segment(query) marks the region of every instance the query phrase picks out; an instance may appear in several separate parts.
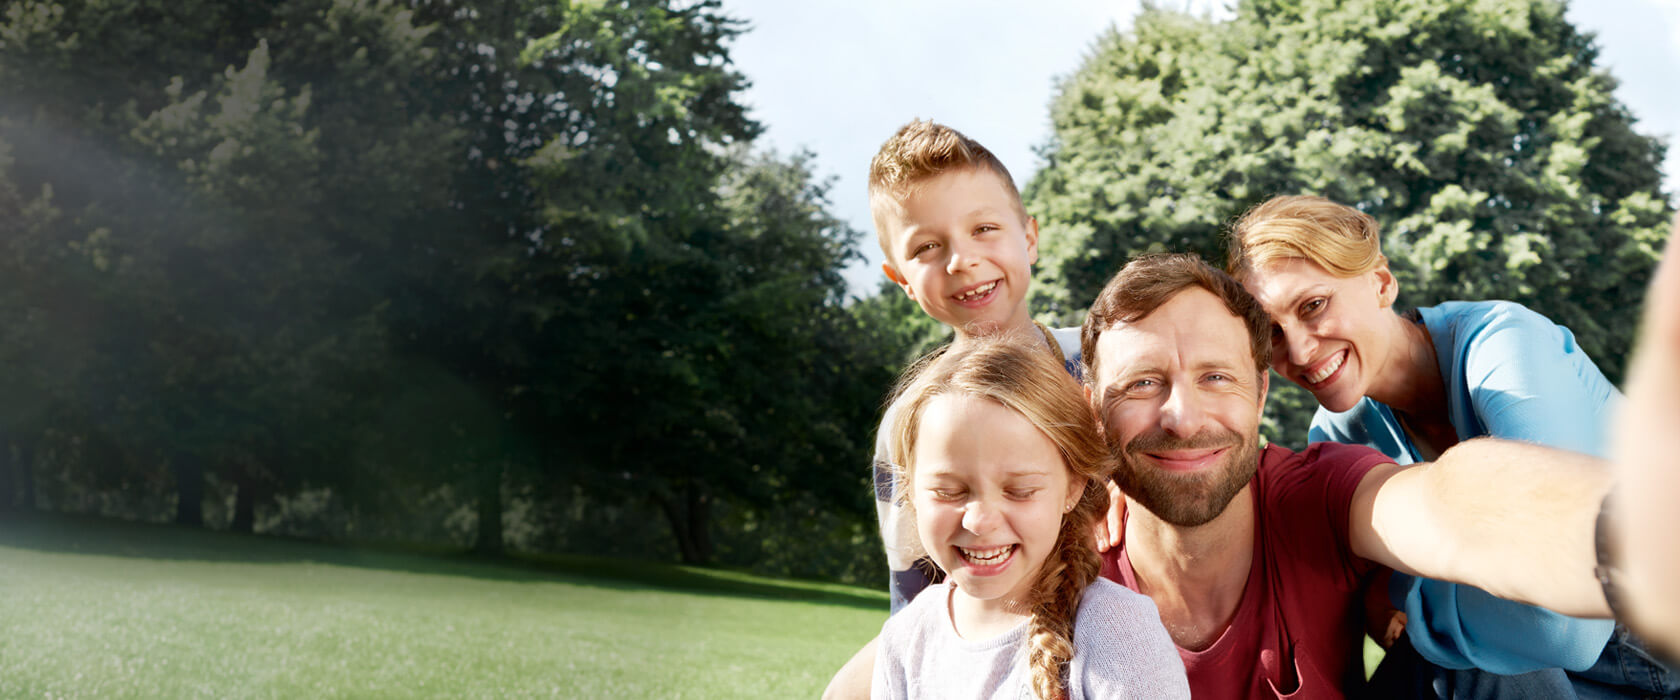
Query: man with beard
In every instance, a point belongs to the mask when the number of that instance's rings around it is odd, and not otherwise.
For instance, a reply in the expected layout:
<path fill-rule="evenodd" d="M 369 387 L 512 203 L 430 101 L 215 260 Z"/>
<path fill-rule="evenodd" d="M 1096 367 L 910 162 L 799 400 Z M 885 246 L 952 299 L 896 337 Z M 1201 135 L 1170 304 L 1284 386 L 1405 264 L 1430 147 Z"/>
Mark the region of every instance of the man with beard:
<path fill-rule="evenodd" d="M 1583 617 L 1605 617 L 1610 613 L 1595 573 L 1595 517 L 1610 480 L 1605 466 L 1592 458 L 1531 445 L 1482 439 L 1462 442 L 1432 464 L 1399 466 L 1367 447 L 1323 443 L 1295 453 L 1276 445 L 1260 448 L 1257 431 L 1268 387 L 1271 321 L 1240 285 L 1192 255 L 1158 255 L 1136 259 L 1114 277 L 1096 300 L 1082 330 L 1082 349 L 1107 440 L 1121 462 L 1115 478 L 1127 501 L 1123 543 L 1105 554 L 1104 575 L 1152 597 L 1180 651 L 1195 697 L 1337 697 L 1362 691 L 1360 581 L 1380 565 L 1432 578 L 1471 584 L 1496 595 Z"/>

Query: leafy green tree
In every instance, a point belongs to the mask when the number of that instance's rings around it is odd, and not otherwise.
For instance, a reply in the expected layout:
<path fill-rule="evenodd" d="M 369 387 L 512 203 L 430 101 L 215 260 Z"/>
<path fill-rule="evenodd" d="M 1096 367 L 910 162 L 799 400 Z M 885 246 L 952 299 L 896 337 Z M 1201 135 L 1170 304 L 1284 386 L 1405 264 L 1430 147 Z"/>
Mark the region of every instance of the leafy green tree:
<path fill-rule="evenodd" d="M 1048 163 L 1027 188 L 1028 207 L 1039 214 L 1044 233 L 1035 304 L 1075 321 L 1104 281 L 1135 252 L 1185 249 L 1222 262 L 1222 227 L 1248 207 L 1276 194 L 1313 193 L 1358 207 L 1383 223 L 1385 251 L 1402 283 L 1402 304 L 1418 307 L 1449 299 L 1505 298 L 1522 302 L 1574 330 L 1584 348 L 1618 381 L 1639 301 L 1666 232 L 1671 207 L 1661 190 L 1662 143 L 1636 133 L 1626 109 L 1611 96 L 1615 83 L 1598 65 L 1595 43 L 1566 22 L 1563 3 L 1550 0 L 1365 1 L 1361 0 L 1244 0 L 1226 22 L 1155 9 L 1143 11 L 1130 31 L 1104 34 L 1081 69 L 1061 82 L 1052 110 L 1055 134 L 1042 151 Z M 1281 380 L 1275 382 L 1271 438 L 1298 444 L 1313 404 Z"/>
<path fill-rule="evenodd" d="M 111 436 L 127 459 L 87 460 L 95 482 L 115 482 L 134 465 L 170 464 L 178 487 L 177 520 L 199 523 L 205 468 L 238 487 L 233 527 L 250 530 L 258 501 L 310 481 L 331 483 L 345 471 L 325 466 L 341 459 L 357 399 L 352 386 L 381 363 L 382 257 L 429 210 L 443 209 L 455 137 L 446 120 L 414 110 L 436 69 L 412 13 L 392 3 L 294 2 L 241 9 L 140 4 L 22 3 L 12 6 L 0 71 L 19 77 L 24 96 L 0 125 L 31 140 L 11 177 L 57 197 L 64 225 L 35 242 L 54 255 L 92 330 L 93 367 L 69 391 L 88 436 Z"/>

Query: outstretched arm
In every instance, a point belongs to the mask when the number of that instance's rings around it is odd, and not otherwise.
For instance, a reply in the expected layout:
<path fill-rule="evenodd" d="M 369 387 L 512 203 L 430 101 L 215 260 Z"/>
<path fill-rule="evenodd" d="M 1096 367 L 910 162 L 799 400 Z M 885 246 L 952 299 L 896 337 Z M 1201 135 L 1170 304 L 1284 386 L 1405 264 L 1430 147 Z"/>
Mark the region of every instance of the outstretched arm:
<path fill-rule="evenodd" d="M 1519 442 L 1477 438 L 1452 447 L 1437 462 L 1407 466 L 1387 465 L 1370 470 L 1356 492 L 1350 515 L 1350 544 L 1357 555 L 1414 575 L 1472 585 L 1503 598 L 1529 603 L 1577 617 L 1607 617 L 1609 613 L 1595 576 L 1594 527 L 1600 501 L 1611 485 L 1608 464 L 1590 456 Z"/>
<path fill-rule="evenodd" d="M 1612 452 L 1620 484 L 1613 505 L 1613 546 L 1623 575 L 1619 582 L 1624 603 L 1621 613 L 1635 630 L 1670 652 L 1680 652 L 1680 559 L 1680 260 L 1675 259 L 1680 246 L 1679 216 L 1647 298 L 1644 321 L 1627 382 L 1627 398 L 1613 434 Z"/>

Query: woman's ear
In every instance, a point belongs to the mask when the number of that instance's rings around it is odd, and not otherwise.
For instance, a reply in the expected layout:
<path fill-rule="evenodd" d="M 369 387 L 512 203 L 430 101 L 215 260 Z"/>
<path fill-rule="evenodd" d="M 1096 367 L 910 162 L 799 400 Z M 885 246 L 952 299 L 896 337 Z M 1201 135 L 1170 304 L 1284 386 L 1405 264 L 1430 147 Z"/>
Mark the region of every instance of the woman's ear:
<path fill-rule="evenodd" d="M 1379 302 L 1381 308 L 1390 308 L 1397 300 L 1399 288 L 1398 281 L 1389 268 L 1385 259 L 1379 266 L 1372 271 L 1376 278 Z"/>

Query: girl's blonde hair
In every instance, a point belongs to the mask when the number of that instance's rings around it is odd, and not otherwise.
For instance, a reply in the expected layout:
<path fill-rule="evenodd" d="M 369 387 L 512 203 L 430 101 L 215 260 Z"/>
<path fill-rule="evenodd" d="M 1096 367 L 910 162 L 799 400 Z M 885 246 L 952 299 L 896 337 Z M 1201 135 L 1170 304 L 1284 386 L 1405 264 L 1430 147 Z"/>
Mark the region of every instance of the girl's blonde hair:
<path fill-rule="evenodd" d="M 1243 283 L 1257 270 L 1275 262 L 1296 258 L 1309 260 L 1334 276 L 1348 278 L 1374 270 L 1387 262 L 1380 249 L 1380 228 L 1374 218 L 1354 208 L 1316 196 L 1297 195 L 1275 197 L 1252 208 L 1233 224 L 1227 240 L 1227 272 Z"/>
<path fill-rule="evenodd" d="M 992 400 L 1023 416 L 1057 447 L 1067 468 L 1085 481 L 1078 502 L 1063 518 L 1054 548 L 1044 561 L 1031 589 L 1028 660 L 1035 695 L 1043 699 L 1065 697 L 1065 678 L 1073 653 L 1073 625 L 1081 595 L 1100 573 L 1100 560 L 1091 545 L 1093 520 L 1108 511 L 1109 501 L 1105 483 L 1113 471 L 1114 459 L 1103 442 L 1096 415 L 1080 387 L 1051 352 L 1041 344 L 1011 337 L 969 338 L 925 357 L 908 369 L 897 393 L 897 410 L 890 425 L 889 454 L 900 494 L 907 494 L 914 466 L 914 448 L 926 406 L 934 398 L 948 393 Z"/>

